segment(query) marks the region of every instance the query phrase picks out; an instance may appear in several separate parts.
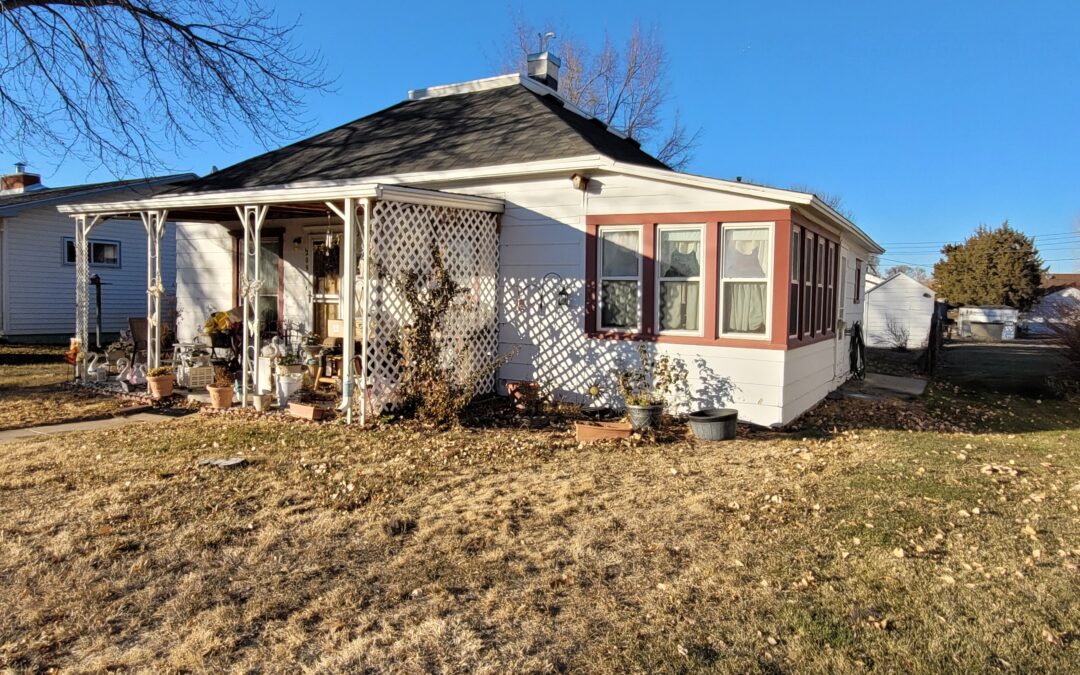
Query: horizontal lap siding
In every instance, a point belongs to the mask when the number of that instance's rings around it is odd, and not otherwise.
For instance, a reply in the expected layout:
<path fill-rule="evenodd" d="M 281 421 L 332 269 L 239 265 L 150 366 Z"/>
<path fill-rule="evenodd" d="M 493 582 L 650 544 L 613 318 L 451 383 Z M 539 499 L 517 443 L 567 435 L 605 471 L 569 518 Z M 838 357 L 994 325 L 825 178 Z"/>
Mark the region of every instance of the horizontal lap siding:
<path fill-rule="evenodd" d="M 53 206 L 25 210 L 17 216 L 6 218 L 5 244 L 8 248 L 4 273 L 7 287 L 6 330 L 10 336 L 46 334 L 69 335 L 74 333 L 75 313 L 75 265 L 63 265 L 63 239 L 74 236 L 74 220 L 57 212 Z M 115 332 L 128 327 L 128 317 L 146 315 L 146 234 L 140 221 L 106 221 L 93 229 L 89 238 L 117 241 L 121 243 L 121 268 L 90 266 L 90 275 L 99 274 L 104 284 L 102 291 L 102 322 L 104 332 Z M 170 224 L 162 244 L 162 274 L 167 293 L 175 294 L 175 225 Z M 94 325 L 94 297 L 91 291 L 90 322 Z M 170 304 L 167 298 L 164 303 L 167 312 Z"/>
<path fill-rule="evenodd" d="M 191 340 L 199 333 L 210 312 L 228 309 L 233 306 L 233 263 L 234 239 L 224 226 L 213 223 L 183 223 L 177 228 L 176 245 L 177 305 L 179 316 L 177 322 L 177 335 L 180 340 Z"/>
<path fill-rule="evenodd" d="M 621 364 L 637 358 L 631 342 L 587 338 L 584 333 L 585 215 L 616 213 L 710 211 L 780 208 L 779 204 L 625 176 L 600 174 L 591 179 L 587 200 L 572 186 L 568 176 L 545 179 L 504 181 L 466 187 L 456 186 L 455 191 L 503 199 L 507 206 L 500 223 L 500 352 L 517 351 L 511 361 L 500 370 L 500 381 L 536 380 L 558 398 L 588 403 L 584 394 L 591 383 L 600 383 L 605 393 L 601 403 L 614 403 L 617 386 L 615 375 Z M 742 419 L 765 425 L 780 422 L 782 405 L 783 351 L 777 350 L 658 344 L 655 350 L 681 360 L 688 367 L 690 389 L 702 403 L 717 404 L 716 395 L 729 394 Z M 570 307 L 557 304 L 559 290 L 570 291 Z"/>
<path fill-rule="evenodd" d="M 931 292 L 919 283 L 904 276 L 900 276 L 883 283 L 866 293 L 866 341 L 868 346 L 894 347 L 896 340 L 889 330 L 890 318 L 897 326 L 905 328 L 908 332 L 908 339 L 906 345 L 909 349 L 922 349 L 925 345 L 929 334 L 931 319 L 934 308 L 934 299 Z M 931 298 L 923 295 L 927 293 L 931 293 Z"/>

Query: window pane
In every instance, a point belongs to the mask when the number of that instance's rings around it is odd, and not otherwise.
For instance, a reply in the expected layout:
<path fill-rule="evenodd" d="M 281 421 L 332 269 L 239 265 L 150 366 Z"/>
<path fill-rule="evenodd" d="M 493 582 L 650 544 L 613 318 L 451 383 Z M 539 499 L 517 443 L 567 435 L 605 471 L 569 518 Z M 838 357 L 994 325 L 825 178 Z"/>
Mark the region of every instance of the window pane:
<path fill-rule="evenodd" d="M 76 261 L 76 251 L 75 244 L 73 240 L 69 239 L 65 241 L 65 260 L 67 263 L 74 264 Z"/>
<path fill-rule="evenodd" d="M 97 264 L 117 265 L 119 262 L 119 248 L 117 244 L 107 243 L 99 243 L 91 242 L 91 262 Z"/>
<path fill-rule="evenodd" d="M 660 231 L 660 276 L 664 278 L 695 277 L 700 274 L 701 240 L 701 230 L 670 230 L 666 229 Z"/>
<path fill-rule="evenodd" d="M 767 303 L 767 284 L 763 282 L 724 282 L 724 306 L 723 329 L 725 333 L 740 333 L 765 334 Z"/>
<path fill-rule="evenodd" d="M 700 302 L 700 282 L 672 281 L 661 281 L 660 286 L 660 331 L 674 330 L 693 331 L 698 331 L 698 322 Z"/>
<path fill-rule="evenodd" d="M 790 249 L 791 265 L 791 280 L 796 281 L 800 279 L 800 241 L 799 232 L 797 229 L 792 232 L 792 244 Z"/>
<path fill-rule="evenodd" d="M 638 327 L 638 283 L 634 281 L 601 281 L 601 326 L 605 328 L 632 329 Z"/>
<path fill-rule="evenodd" d="M 799 289 L 800 287 L 798 283 L 790 285 L 789 292 L 789 335 L 797 335 L 799 330 Z"/>
<path fill-rule="evenodd" d="M 766 279 L 769 266 L 769 232 L 767 228 L 739 229 L 724 229 L 724 278 L 734 278 Z"/>
<path fill-rule="evenodd" d="M 262 282 L 262 286 L 260 294 L 260 311 L 261 321 L 265 329 L 274 329 L 278 319 L 278 311 L 279 259 L 278 250 L 279 244 L 277 240 L 263 240 L 261 244 L 260 259 L 260 275 Z"/>
<path fill-rule="evenodd" d="M 601 231 L 601 256 L 602 260 L 601 277 L 637 277 L 639 273 L 639 231 Z"/>

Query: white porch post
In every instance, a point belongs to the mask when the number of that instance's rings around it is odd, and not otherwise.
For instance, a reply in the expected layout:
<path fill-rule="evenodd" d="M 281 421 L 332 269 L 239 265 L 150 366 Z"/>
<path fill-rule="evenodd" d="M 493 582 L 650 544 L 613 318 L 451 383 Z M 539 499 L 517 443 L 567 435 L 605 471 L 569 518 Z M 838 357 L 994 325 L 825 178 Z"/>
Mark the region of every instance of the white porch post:
<path fill-rule="evenodd" d="M 168 210 L 141 211 L 140 216 L 147 234 L 147 371 L 160 366 L 161 344 L 161 296 L 164 292 L 161 270 L 160 249 L 167 222 Z"/>
<path fill-rule="evenodd" d="M 254 206 L 246 205 L 235 207 L 243 226 L 244 241 L 243 258 L 240 280 L 243 309 L 243 342 L 241 386 L 241 407 L 246 406 L 248 402 L 248 386 L 257 387 L 259 380 L 259 357 L 261 350 L 261 326 L 260 297 L 262 285 L 260 257 L 261 257 L 261 231 L 269 206 L 265 205 Z"/>
<path fill-rule="evenodd" d="M 363 201 L 363 269 L 362 326 L 360 387 L 361 404 L 360 402 L 361 425 L 366 425 L 368 410 L 368 376 L 370 324 L 370 268 L 374 260 L 372 245 L 372 210 L 373 200 L 366 197 Z"/>
<path fill-rule="evenodd" d="M 355 353 L 355 294 L 357 246 L 356 199 L 352 197 L 346 197 L 340 212 L 333 203 L 327 202 L 327 206 L 343 219 L 342 264 L 342 288 L 340 300 L 341 314 L 343 325 L 342 366 L 342 396 L 341 407 L 345 412 L 347 425 L 352 423 L 352 397 L 355 386 L 353 371 L 353 361 Z"/>
<path fill-rule="evenodd" d="M 101 217 L 96 215 L 90 216 L 83 214 L 74 215 L 75 225 L 75 239 L 74 243 L 76 260 L 75 270 L 76 300 L 76 315 L 75 336 L 79 341 L 79 351 L 85 351 L 88 347 L 89 292 L 88 287 L 89 279 L 88 236 L 91 230 L 101 221 Z M 77 376 L 84 376 L 85 360 L 77 366 Z"/>

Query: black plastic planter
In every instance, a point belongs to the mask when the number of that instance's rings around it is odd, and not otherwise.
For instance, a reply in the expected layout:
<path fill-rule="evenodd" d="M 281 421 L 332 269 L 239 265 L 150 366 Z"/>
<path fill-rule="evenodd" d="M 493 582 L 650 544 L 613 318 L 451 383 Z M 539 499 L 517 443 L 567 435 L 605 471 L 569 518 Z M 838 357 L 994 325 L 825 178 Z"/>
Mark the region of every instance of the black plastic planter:
<path fill-rule="evenodd" d="M 689 423 L 692 431 L 697 438 L 709 441 L 730 440 L 735 438 L 738 413 L 736 409 L 705 409 L 689 413 Z"/>

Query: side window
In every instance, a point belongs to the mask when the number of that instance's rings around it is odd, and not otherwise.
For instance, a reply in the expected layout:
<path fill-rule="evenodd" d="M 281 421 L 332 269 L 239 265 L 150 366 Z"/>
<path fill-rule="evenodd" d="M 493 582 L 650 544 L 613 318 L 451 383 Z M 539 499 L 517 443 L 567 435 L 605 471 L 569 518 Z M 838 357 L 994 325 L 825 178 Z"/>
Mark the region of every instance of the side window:
<path fill-rule="evenodd" d="M 865 282 L 863 275 L 863 261 L 859 259 L 856 259 L 855 270 L 855 280 L 853 298 L 853 302 L 857 304 L 861 303 L 861 298 L 863 286 Z"/>
<path fill-rule="evenodd" d="M 640 227 L 603 227 L 598 230 L 597 263 L 599 291 L 597 301 L 597 326 L 598 330 L 636 331 L 641 329 L 641 286 L 642 264 Z"/>
<path fill-rule="evenodd" d="M 701 316 L 703 308 L 701 301 L 702 279 L 702 252 L 703 228 L 699 226 L 662 226 L 657 229 L 659 246 L 656 270 L 657 278 L 657 325 L 661 333 L 699 333 L 701 328 Z"/>
<path fill-rule="evenodd" d="M 89 265 L 95 267 L 121 267 L 121 246 L 119 241 L 97 240 L 92 239 L 88 241 Z M 76 265 L 76 252 L 74 238 L 66 236 L 63 240 L 63 254 L 62 261 L 64 265 Z"/>

